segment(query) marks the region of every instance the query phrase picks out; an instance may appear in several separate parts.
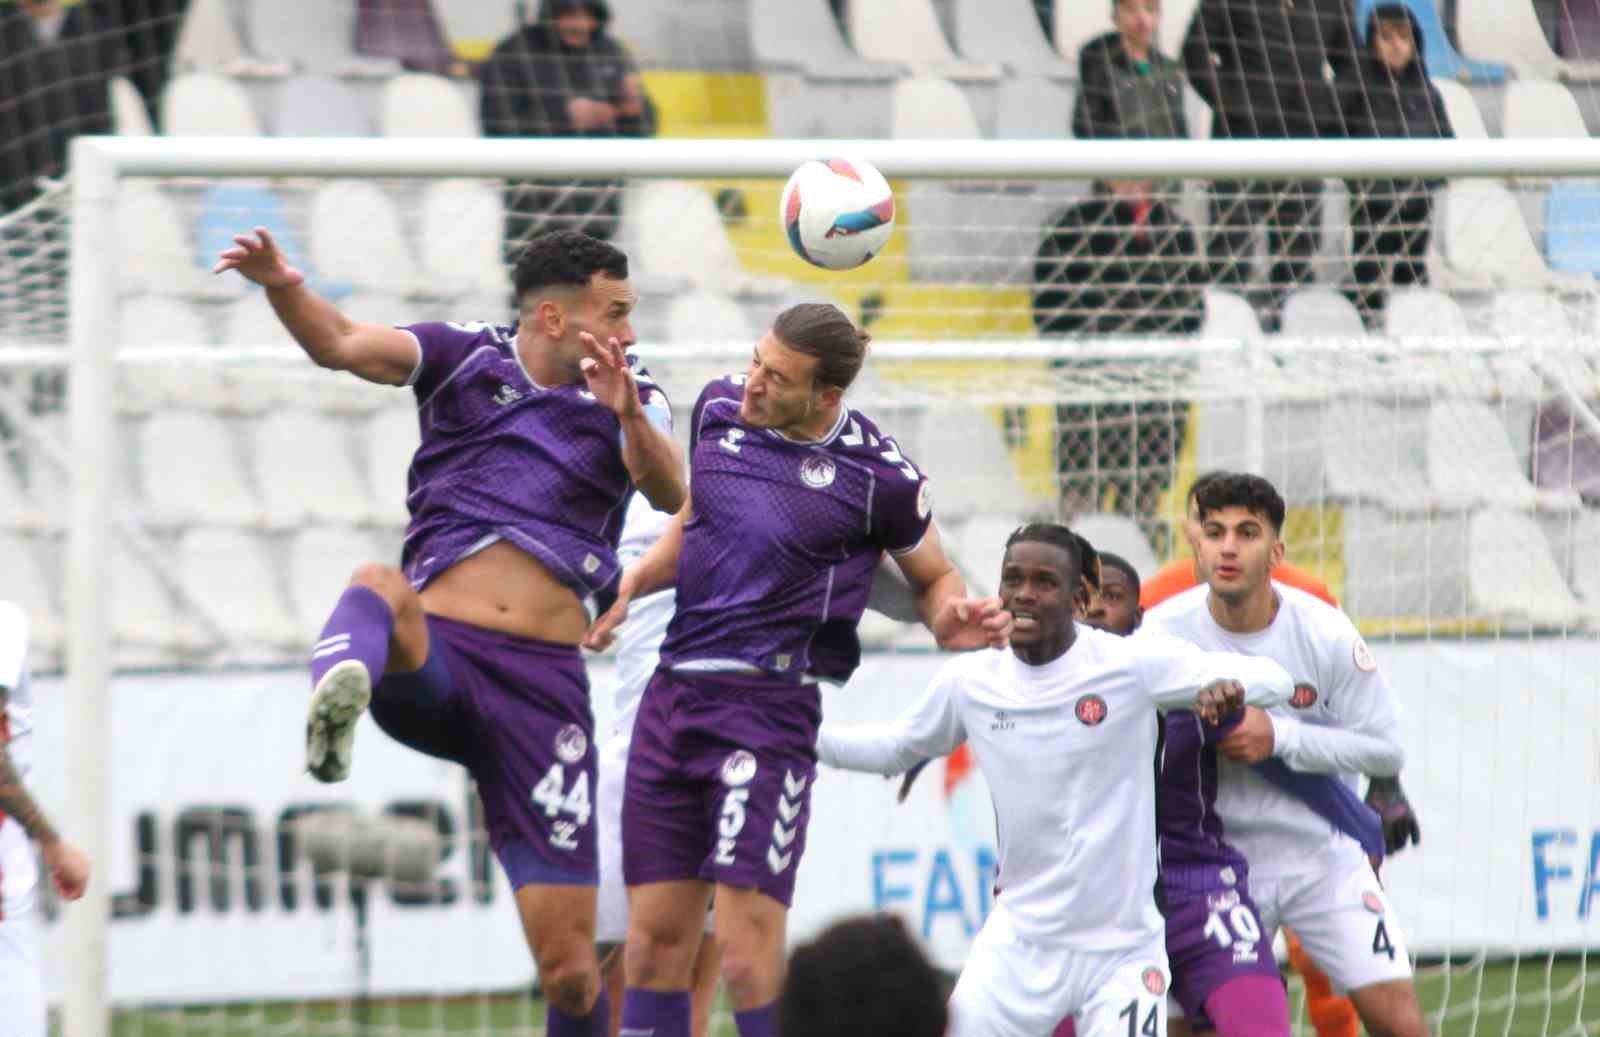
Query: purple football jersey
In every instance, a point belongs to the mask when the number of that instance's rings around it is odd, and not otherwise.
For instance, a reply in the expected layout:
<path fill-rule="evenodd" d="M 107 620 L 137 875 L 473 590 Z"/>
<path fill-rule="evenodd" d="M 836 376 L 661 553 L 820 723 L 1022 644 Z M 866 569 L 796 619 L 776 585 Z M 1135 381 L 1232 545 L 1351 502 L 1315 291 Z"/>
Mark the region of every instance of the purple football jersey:
<path fill-rule="evenodd" d="M 685 527 L 677 580 L 677 609 L 662 649 L 663 664 L 738 663 L 787 678 L 847 679 L 860 661 L 856 627 L 867 602 L 872 576 L 885 551 L 904 554 L 918 546 L 932 521 L 926 478 L 867 417 L 845 407 L 830 434 L 814 442 L 797 442 L 774 430 L 748 426 L 739 419 L 744 377 L 734 376 L 709 383 L 696 403 L 691 434 L 691 518 Z"/>
<path fill-rule="evenodd" d="M 588 392 L 583 382 L 547 387 L 534 383 L 515 353 L 516 327 L 481 324 L 422 323 L 407 327 L 421 345 L 421 359 L 411 381 L 418 402 L 421 442 L 408 473 L 409 522 L 402 554 L 402 569 L 417 590 L 461 559 L 501 539 L 531 555 L 583 599 L 609 586 L 619 574 L 615 552 L 632 483 L 622 458 L 622 431 L 617 415 Z M 630 354 L 642 401 L 655 424 L 671 428 L 665 396 Z"/>
<path fill-rule="evenodd" d="M 1198 892 L 1226 889 L 1244 881 L 1248 869 L 1244 857 L 1225 842 L 1223 823 L 1215 808 L 1217 785 L 1216 741 L 1232 730 L 1238 720 L 1214 729 L 1191 710 L 1172 710 L 1163 717 L 1164 730 L 1157 789 L 1157 831 L 1163 883 L 1175 891 Z"/>

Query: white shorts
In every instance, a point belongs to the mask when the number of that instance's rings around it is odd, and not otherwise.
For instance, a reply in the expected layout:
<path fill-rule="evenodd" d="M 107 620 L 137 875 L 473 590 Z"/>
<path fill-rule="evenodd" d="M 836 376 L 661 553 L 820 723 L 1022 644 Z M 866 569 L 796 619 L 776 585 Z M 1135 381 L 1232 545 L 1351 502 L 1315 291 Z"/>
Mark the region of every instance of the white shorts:
<path fill-rule="evenodd" d="M 622 829 L 621 818 L 627 762 L 631 741 L 627 734 L 615 733 L 600 747 L 595 798 L 595 813 L 599 863 L 599 875 L 597 895 L 596 942 L 602 944 L 619 944 L 625 942 L 628 923 L 628 896 L 622 868 Z M 712 915 L 707 913 L 706 932 L 712 931 Z"/>
<path fill-rule="evenodd" d="M 46 1003 L 42 985 L 37 916 L 29 911 L 0 920 L 0 1007 L 0 1037 L 45 1037 L 47 1020 Z"/>
<path fill-rule="evenodd" d="M 1167 1025 L 1166 993 L 1171 981 L 1162 935 L 1157 934 L 1139 948 L 1094 953 L 1041 945 L 1017 938 L 1006 911 L 997 908 L 987 919 L 974 944 L 951 998 L 949 1037 L 1049 1037 L 1064 1018 L 1074 1017 L 1077 1037 L 1125 1037 L 1130 1033 L 1164 1037 Z"/>
<path fill-rule="evenodd" d="M 1383 982 L 1412 977 L 1413 971 L 1405 939 L 1396 913 L 1365 856 L 1315 872 L 1277 876 L 1250 875 L 1251 891 L 1266 939 L 1274 939 L 1280 927 L 1287 927 L 1297 935 L 1308 955 L 1328 976 L 1335 991 L 1341 994 Z"/>

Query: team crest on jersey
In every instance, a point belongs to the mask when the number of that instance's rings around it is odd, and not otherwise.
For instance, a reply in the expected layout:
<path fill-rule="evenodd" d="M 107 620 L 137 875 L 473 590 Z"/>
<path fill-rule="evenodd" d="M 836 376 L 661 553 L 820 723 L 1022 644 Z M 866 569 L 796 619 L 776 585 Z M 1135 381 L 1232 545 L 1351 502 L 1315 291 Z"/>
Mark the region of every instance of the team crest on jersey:
<path fill-rule="evenodd" d="M 1088 694 L 1079 698 L 1075 705 L 1075 714 L 1078 720 L 1085 725 L 1091 727 L 1099 725 L 1107 716 L 1108 708 L 1104 699 L 1095 694 Z"/>
<path fill-rule="evenodd" d="M 1290 705 L 1297 709 L 1307 709 L 1316 703 L 1318 699 L 1317 689 L 1309 683 L 1300 682 L 1295 684 L 1293 692 L 1289 701 Z"/>
<path fill-rule="evenodd" d="M 828 487 L 834 482 L 836 475 L 836 469 L 834 463 L 828 457 L 814 456 L 808 458 L 801 463 L 800 470 L 800 476 L 803 482 L 811 488 L 820 489 Z"/>
<path fill-rule="evenodd" d="M 582 729 L 577 724 L 568 724 L 559 731 L 555 740 L 555 752 L 560 760 L 568 764 L 575 764 L 584 758 L 588 747 L 588 740 Z"/>
<path fill-rule="evenodd" d="M 582 568 L 586 574 L 591 575 L 595 573 L 599 568 L 601 563 L 598 557 L 591 553 L 585 555 L 582 564 Z"/>
<path fill-rule="evenodd" d="M 1230 866 L 1224 866 L 1219 872 L 1219 880 L 1225 885 L 1231 887 L 1235 886 L 1237 882 L 1237 876 L 1235 870 Z"/>
<path fill-rule="evenodd" d="M 1376 661 L 1365 642 L 1362 638 L 1358 637 L 1354 643 L 1353 652 L 1353 662 L 1357 669 L 1363 672 L 1374 672 L 1377 667 Z"/>
<path fill-rule="evenodd" d="M 1382 915 L 1385 909 L 1381 897 L 1375 892 L 1369 890 L 1363 892 L 1361 897 L 1363 905 L 1372 913 Z"/>
<path fill-rule="evenodd" d="M 916 507 L 919 518 L 926 519 L 931 513 L 931 489 L 929 480 L 924 479 L 919 488 L 917 498 Z"/>
<path fill-rule="evenodd" d="M 1143 984 L 1150 993 L 1158 996 L 1164 994 L 1166 990 L 1166 979 L 1160 969 L 1153 967 L 1146 968 L 1142 975 Z"/>
<path fill-rule="evenodd" d="M 721 769 L 721 780 L 730 787 L 736 787 L 748 784 L 756 774 L 758 767 L 756 759 L 750 752 L 741 749 L 729 754 L 725 759 Z"/>

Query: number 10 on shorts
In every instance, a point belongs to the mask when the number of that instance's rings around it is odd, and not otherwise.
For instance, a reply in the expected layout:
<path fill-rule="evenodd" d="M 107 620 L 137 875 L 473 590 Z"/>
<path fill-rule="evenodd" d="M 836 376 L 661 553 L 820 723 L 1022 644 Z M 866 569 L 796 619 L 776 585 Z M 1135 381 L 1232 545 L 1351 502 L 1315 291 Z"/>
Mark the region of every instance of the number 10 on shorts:
<path fill-rule="evenodd" d="M 580 769 L 569 790 L 566 785 L 565 772 L 562 763 L 552 765 L 533 790 L 532 799 L 552 822 L 551 844 L 563 850 L 577 850 L 576 831 L 587 825 L 592 812 L 587 771 Z M 562 814 L 570 815 L 570 820 L 561 819 Z"/>

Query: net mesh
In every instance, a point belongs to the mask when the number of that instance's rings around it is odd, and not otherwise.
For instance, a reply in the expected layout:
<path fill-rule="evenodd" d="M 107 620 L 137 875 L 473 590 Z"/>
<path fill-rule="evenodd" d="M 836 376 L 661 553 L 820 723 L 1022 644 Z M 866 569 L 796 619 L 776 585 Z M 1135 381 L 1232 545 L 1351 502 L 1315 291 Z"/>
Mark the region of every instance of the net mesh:
<path fill-rule="evenodd" d="M 509 320 L 504 257 L 540 228 L 571 225 L 610 236 L 629 253 L 640 294 L 638 350 L 684 415 L 705 380 L 741 366 L 750 341 L 785 304 L 832 299 L 874 333 L 876 356 L 851 396 L 933 474 L 946 540 L 975 588 L 991 587 L 1005 530 L 1026 518 L 1067 518 L 1147 571 L 1176 556 L 1184 491 L 1197 472 L 1216 466 L 1260 469 L 1289 499 L 1289 559 L 1323 578 L 1376 644 L 1489 646 L 1495 655 L 1462 684 L 1524 694 L 1513 669 L 1588 673 L 1600 598 L 1600 368 L 1593 272 L 1600 267 L 1600 197 L 1588 179 L 1234 181 L 897 181 L 898 228 L 887 252 L 848 275 L 819 272 L 794 257 L 778 228 L 778 180 L 495 182 L 450 178 L 446 146 L 439 177 L 416 181 L 132 179 L 118 198 L 116 414 L 119 452 L 112 638 L 118 667 L 192 679 L 185 692 L 265 667 L 285 701 L 300 693 L 296 667 L 355 562 L 397 557 L 415 421 L 407 395 L 311 368 L 283 335 L 260 294 L 206 270 L 233 232 L 269 225 L 321 291 L 358 320 Z M 62 183 L 65 141 L 80 132 L 456 135 L 541 132 L 518 109 L 552 100 L 562 120 L 569 85 L 618 73 L 570 58 L 549 87 L 537 57 L 513 53 L 498 78 L 468 75 L 516 25 L 515 4 L 403 2 L 304 5 L 153 1 L 65 7 L 55 40 L 8 36 L 0 148 L 0 556 L 15 560 L 5 592 L 28 606 L 43 671 L 60 666 L 64 629 L 63 537 L 72 463 L 63 410 L 71 210 Z M 612 30 L 628 44 L 660 136 L 1041 137 L 1231 133 L 1201 96 L 1227 89 L 1227 40 L 1192 41 L 1190 15 L 1229 4 L 1167 2 L 1156 39 L 1188 79 L 1176 107 L 1162 83 L 1080 73 L 1077 46 L 1111 28 L 1106 5 L 946 2 L 842 5 L 699 0 L 669 4 L 613 3 Z M 352 859 L 296 858 L 294 816 L 281 803 L 246 818 L 169 793 L 133 810 L 114 866 L 122 931 L 135 932 L 142 895 L 169 912 L 187 882 L 196 904 L 267 897 L 261 914 L 217 911 L 203 946 L 293 961 L 298 937 L 308 964 L 285 988 L 119 983 L 120 1033 L 523 1032 L 543 1019 L 516 934 L 474 982 L 390 970 L 398 950 L 431 930 L 394 925 L 394 880 L 370 886 Z M 1476 756 L 1456 740 L 1430 755 L 1426 727 L 1408 739 L 1423 787 L 1472 789 L 1469 759 L 1490 759 L 1496 782 L 1425 804 L 1429 844 L 1395 882 L 1473 889 L 1473 805 L 1507 797 L 1521 808 L 1503 835 L 1526 850 L 1483 887 L 1517 903 L 1547 896 L 1568 925 L 1544 941 L 1408 909 L 1423 1006 L 1445 1033 L 1580 1034 L 1597 1029 L 1589 912 L 1595 785 L 1577 781 L 1545 821 L 1547 731 L 1517 729 Z M 1288 120 L 1298 106 L 1378 120 L 1392 108 L 1416 117 L 1399 135 L 1585 135 L 1598 110 L 1585 71 L 1600 10 L 1585 4 L 1468 4 L 1446 4 L 1436 37 L 1428 3 L 1413 4 L 1434 92 L 1341 77 L 1359 52 L 1328 52 L 1313 77 L 1234 67 L 1255 108 Z M 368 814 L 416 817 L 419 801 L 447 802 L 423 821 L 449 833 L 449 874 L 469 901 L 489 884 L 467 789 L 446 783 L 396 805 L 382 788 L 355 794 Z M 863 629 L 869 648 L 912 655 L 930 647 L 917 629 L 874 618 Z M 1562 716 L 1589 717 L 1594 687 L 1561 677 Z M 199 968 L 177 942 L 148 952 L 169 973 Z M 886 812 L 879 830 L 909 841 L 916 825 Z M 503 894 L 463 925 L 510 914 Z M 1195 83 L 1194 53 L 1217 68 L 1217 83 Z M 289 913 L 284 887 L 327 912 Z M 1270 24 L 1245 34 L 1244 50 L 1274 42 Z M 0 3 L 7 33 L 33 16 Z M 260 755 L 294 760 L 293 739 Z M 1427 717 L 1454 719 L 1431 697 Z"/>

